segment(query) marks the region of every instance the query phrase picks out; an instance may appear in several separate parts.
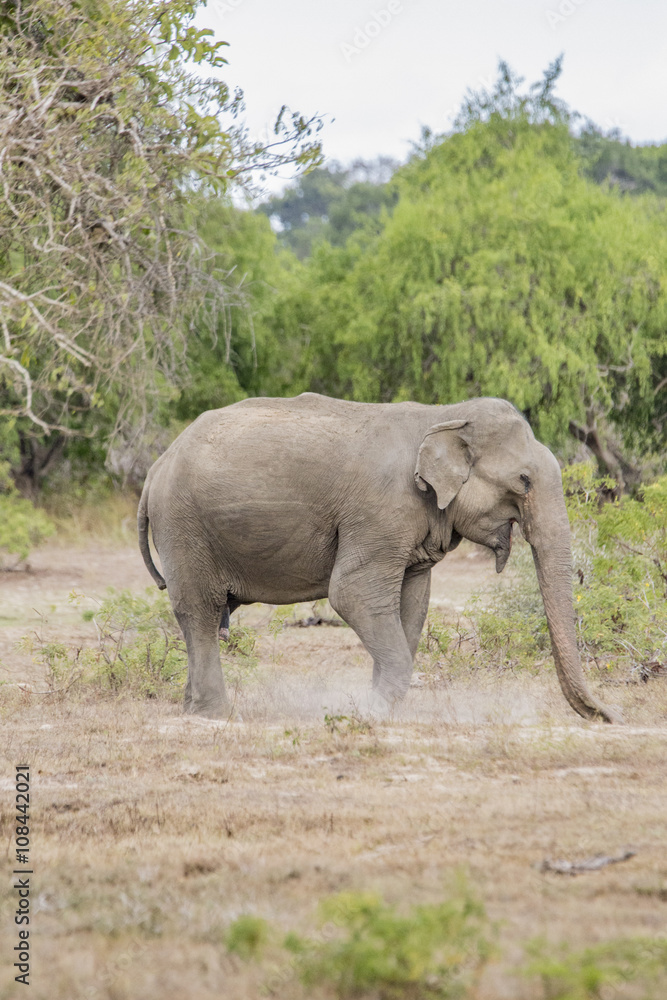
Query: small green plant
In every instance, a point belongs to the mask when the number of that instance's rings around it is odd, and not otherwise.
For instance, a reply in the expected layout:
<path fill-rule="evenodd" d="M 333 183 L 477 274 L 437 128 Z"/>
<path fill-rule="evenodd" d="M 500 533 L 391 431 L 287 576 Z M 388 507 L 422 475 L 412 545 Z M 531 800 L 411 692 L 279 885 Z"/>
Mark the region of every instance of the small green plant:
<path fill-rule="evenodd" d="M 523 540 L 517 539 L 514 545 L 512 566 L 508 570 L 510 583 L 504 582 L 495 585 L 485 593 L 473 595 L 467 604 L 464 615 L 472 624 L 471 639 L 484 665 L 501 669 L 530 667 L 549 653 L 550 645 L 547 624 L 530 548 Z"/>
<path fill-rule="evenodd" d="M 44 668 L 47 687 L 51 695 L 65 693 L 81 679 L 91 661 L 91 652 L 81 647 L 75 649 L 63 643 L 44 639 L 41 629 L 23 636 L 17 643 L 17 648 L 31 655 L 35 661 L 41 662 Z M 42 618 L 42 627 L 48 624 L 47 619 Z"/>
<path fill-rule="evenodd" d="M 371 720 L 364 718 L 354 705 L 350 715 L 337 714 L 325 712 L 324 719 L 324 724 L 327 730 L 333 734 L 347 735 L 355 733 L 358 734 L 369 734 L 373 732 L 373 726 Z"/>
<path fill-rule="evenodd" d="M 325 712 L 324 719 L 324 724 L 327 730 L 331 733 L 338 733 L 342 732 L 344 727 L 346 727 L 350 720 L 348 716 L 341 714 L 336 714 Z"/>
<path fill-rule="evenodd" d="M 230 628 L 229 640 L 221 645 L 221 653 L 226 681 L 234 688 L 239 689 L 255 676 L 258 664 L 258 658 L 255 652 L 258 634 L 255 630 L 248 626 L 240 625 L 235 625 Z"/>
<path fill-rule="evenodd" d="M 185 642 L 166 594 L 149 587 L 143 596 L 127 590 L 113 591 L 95 608 L 87 608 L 82 613 L 83 620 L 94 625 L 97 635 L 97 646 L 72 647 L 43 638 L 42 629 L 24 637 L 19 645 L 45 666 L 47 682 L 51 690 L 62 692 L 77 682 L 94 685 L 116 692 L 126 690 L 141 697 L 163 697 L 180 698 L 187 671 L 187 654 Z M 239 687 L 253 674 L 258 662 L 253 652 L 257 637 L 255 631 L 245 626 L 235 626 L 230 631 L 230 639 L 221 649 L 226 677 L 233 687 Z M 71 603 L 80 604 L 84 596 L 73 592 L 70 597 Z"/>
<path fill-rule="evenodd" d="M 273 636 L 274 640 L 283 629 L 288 619 L 294 615 L 296 603 L 277 607 L 271 617 L 268 627 L 269 633 Z"/>
<path fill-rule="evenodd" d="M 442 613 L 433 608 L 429 608 L 424 628 L 421 635 L 418 650 L 434 660 L 447 653 L 453 641 L 453 631 L 451 627 L 446 621 Z"/>
<path fill-rule="evenodd" d="M 642 1000 L 665 996 L 664 989 L 667 985 L 667 943 L 663 940 L 635 938 L 610 941 L 581 950 L 573 950 L 567 945 L 553 946 L 541 938 L 532 942 L 526 947 L 531 960 L 522 970 L 526 976 L 541 978 L 545 1000 L 597 1000 L 612 993 L 602 991 L 606 986 L 613 989 L 613 995 L 620 998 L 623 994 L 618 989 L 623 983 L 634 982 L 642 986 Z M 647 991 L 656 986 L 659 992 Z"/>
<path fill-rule="evenodd" d="M 334 939 L 304 939 L 292 933 L 285 940 L 285 947 L 295 954 L 300 977 L 306 988 L 327 984 L 340 999 L 371 996 L 383 1000 L 444 1000 L 462 996 L 480 972 L 490 953 L 485 934 L 488 930 L 483 907 L 462 887 L 453 897 L 439 904 L 415 906 L 403 914 L 371 893 L 342 893 L 321 903 L 321 918 L 338 928 L 339 934 Z"/>
<path fill-rule="evenodd" d="M 448 672 L 458 668 L 493 668 L 499 670 L 531 667 L 543 660 L 550 648 L 546 619 L 529 546 L 518 538 L 514 545 L 512 561 L 505 580 L 471 596 L 462 614 L 456 620 L 436 609 L 429 610 L 419 646 L 420 670 L 433 676 L 445 666 Z"/>
<path fill-rule="evenodd" d="M 98 636 L 98 656 L 96 662 L 95 679 L 115 691 L 128 688 L 143 696 L 154 697 L 180 687 L 184 681 L 187 664 L 185 644 L 165 593 L 155 593 L 154 589 L 148 588 L 143 597 L 124 590 L 116 592 L 111 590 L 96 610 L 87 609 L 83 614 L 83 619 L 94 623 Z"/>
<path fill-rule="evenodd" d="M 42 543 L 54 533 L 55 527 L 48 517 L 28 500 L 20 496 L 16 490 L 10 486 L 6 492 L 0 492 L 0 569 L 14 568 L 27 558 L 32 548 Z M 7 557 L 14 557 L 9 566 L 7 564 Z"/>
<path fill-rule="evenodd" d="M 244 960 L 258 959 L 269 939 L 269 925 L 264 919 L 245 914 L 235 920 L 229 927 L 225 936 L 225 942 L 228 952 L 236 954 Z"/>

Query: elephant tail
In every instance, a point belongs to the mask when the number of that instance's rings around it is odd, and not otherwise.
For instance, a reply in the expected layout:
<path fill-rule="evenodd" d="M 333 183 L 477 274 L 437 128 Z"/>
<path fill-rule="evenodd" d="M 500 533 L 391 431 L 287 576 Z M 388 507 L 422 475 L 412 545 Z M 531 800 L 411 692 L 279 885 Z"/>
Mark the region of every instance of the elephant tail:
<path fill-rule="evenodd" d="M 148 493 L 148 480 L 144 487 L 139 504 L 137 515 L 137 520 L 139 544 L 140 550 L 145 564 L 149 572 L 160 590 L 166 589 L 166 583 L 163 577 L 154 564 L 149 545 L 148 532 L 149 521 L 147 509 Z"/>

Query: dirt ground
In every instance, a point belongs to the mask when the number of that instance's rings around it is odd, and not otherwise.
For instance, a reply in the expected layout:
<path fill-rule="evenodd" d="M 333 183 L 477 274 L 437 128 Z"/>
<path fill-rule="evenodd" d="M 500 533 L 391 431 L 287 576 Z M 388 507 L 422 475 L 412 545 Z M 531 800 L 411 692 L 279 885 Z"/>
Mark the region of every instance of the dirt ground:
<path fill-rule="evenodd" d="M 318 934 L 318 901 L 342 890 L 371 890 L 401 907 L 443 900 L 460 872 L 485 908 L 496 949 L 471 995 L 480 1000 L 539 1000 L 546 995 L 540 980 L 520 974 L 527 942 L 538 937 L 577 949 L 618 938 L 663 936 L 667 914 L 666 820 L 667 682 L 607 688 L 600 695 L 623 709 L 626 727 L 585 723 L 565 703 L 553 675 L 460 675 L 411 689 L 404 705 L 390 718 L 365 724 L 371 662 L 352 631 L 345 628 L 288 628 L 274 637 L 267 631 L 270 609 L 254 607 L 242 613 L 261 633 L 257 676 L 237 692 L 236 720 L 223 724 L 181 717 L 176 703 L 95 697 L 79 691 L 56 699 L 47 693 L 42 669 L 14 644 L 33 629 L 70 644 L 94 642 L 94 632 L 68 594 L 100 599 L 108 586 L 142 591 L 151 583 L 135 546 L 88 541 L 76 546 L 50 545 L 31 555 L 29 572 L 0 573 L 0 674 L 2 822 L 8 873 L 3 886 L 0 1000 L 29 995 L 36 1000 L 150 1000 L 333 996 L 302 990 L 286 952 L 274 949 L 261 961 L 247 962 L 228 954 L 223 940 L 230 923 L 244 913 L 263 917 L 280 933 Z M 14 767 L 28 762 L 31 770 L 31 991 L 14 983 L 12 948 L 18 943 L 13 885 Z M 434 572 L 433 603 L 460 610 L 470 592 L 495 578 L 493 562 L 478 550 L 460 546 Z M 635 855 L 621 863 L 573 878 L 540 870 L 545 859 L 580 859 L 629 850 Z M 629 988 L 612 996 L 645 997 Z"/>

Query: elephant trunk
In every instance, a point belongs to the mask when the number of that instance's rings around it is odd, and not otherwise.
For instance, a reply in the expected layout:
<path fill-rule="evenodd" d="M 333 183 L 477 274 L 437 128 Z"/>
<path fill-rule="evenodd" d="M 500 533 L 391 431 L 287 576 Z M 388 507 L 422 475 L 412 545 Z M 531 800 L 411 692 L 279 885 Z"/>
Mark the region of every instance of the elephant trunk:
<path fill-rule="evenodd" d="M 572 580 L 570 530 L 558 471 L 557 482 L 551 483 L 551 488 L 545 491 L 535 490 L 526 496 L 523 524 L 524 533 L 531 546 L 548 625 L 556 668 L 561 688 L 567 700 L 577 713 L 586 718 L 600 718 L 611 723 L 623 723 L 619 712 L 598 701 L 589 691 L 582 669 L 577 646 L 572 598 Z"/>

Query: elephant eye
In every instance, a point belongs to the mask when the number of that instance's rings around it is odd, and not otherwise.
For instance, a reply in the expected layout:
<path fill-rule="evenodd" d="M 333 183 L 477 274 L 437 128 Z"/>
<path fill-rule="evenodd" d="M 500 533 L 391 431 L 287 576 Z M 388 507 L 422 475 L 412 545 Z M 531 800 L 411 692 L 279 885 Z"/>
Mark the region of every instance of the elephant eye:
<path fill-rule="evenodd" d="M 531 482 L 528 476 L 524 474 L 521 474 L 520 477 L 521 482 L 524 484 L 524 489 L 526 493 L 530 490 L 531 486 Z"/>

